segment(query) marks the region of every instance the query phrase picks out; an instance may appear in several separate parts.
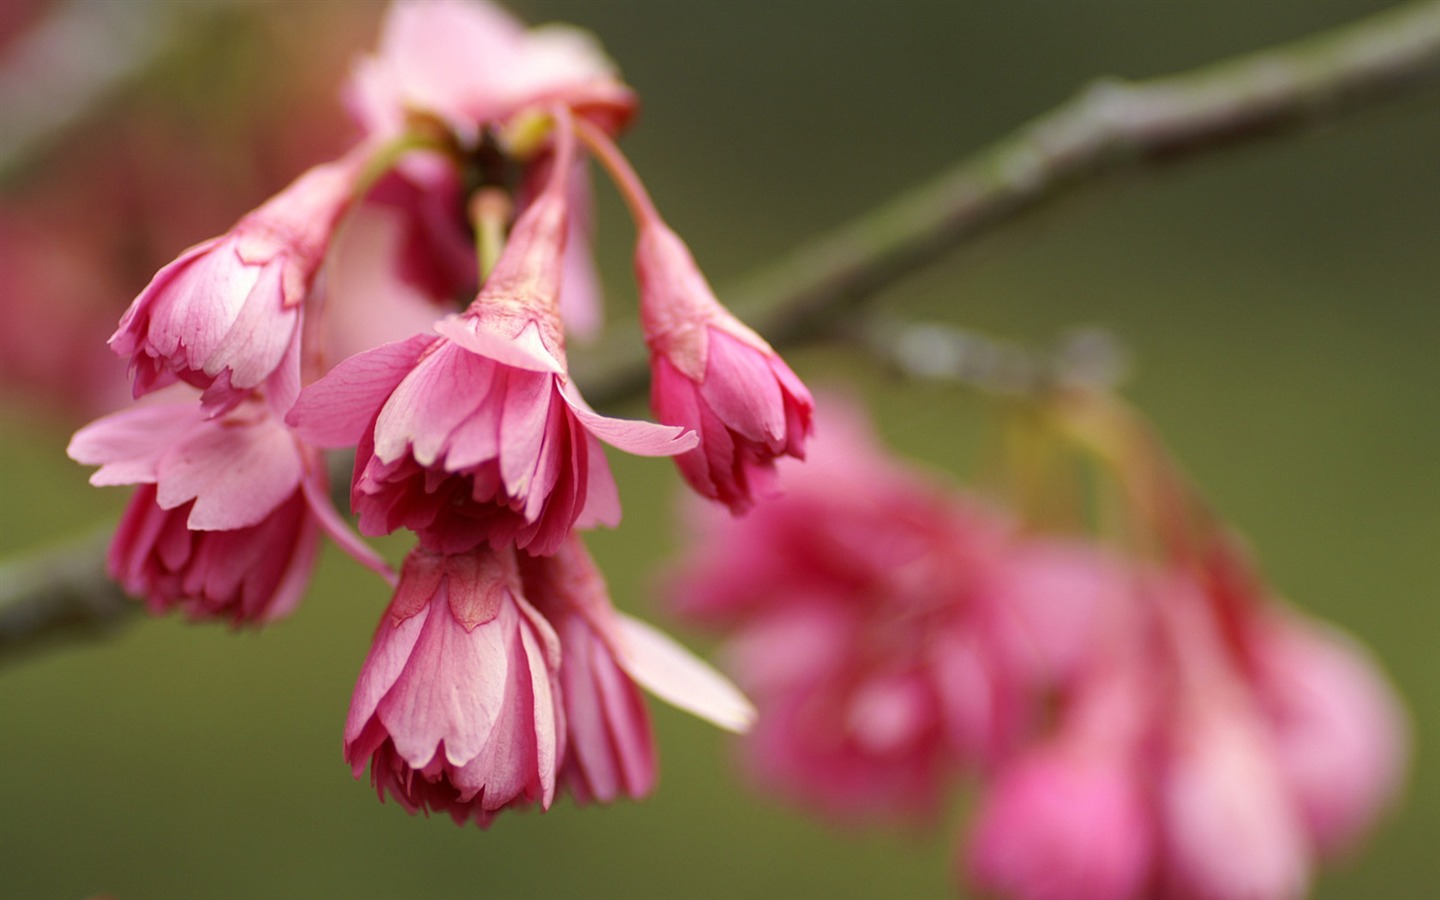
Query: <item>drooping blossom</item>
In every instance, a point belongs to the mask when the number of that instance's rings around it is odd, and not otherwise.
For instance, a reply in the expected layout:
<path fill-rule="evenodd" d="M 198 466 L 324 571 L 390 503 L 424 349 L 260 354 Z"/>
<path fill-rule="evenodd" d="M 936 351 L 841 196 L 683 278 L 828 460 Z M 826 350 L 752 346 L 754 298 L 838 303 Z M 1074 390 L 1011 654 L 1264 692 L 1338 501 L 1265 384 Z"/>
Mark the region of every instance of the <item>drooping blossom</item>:
<path fill-rule="evenodd" d="M 384 564 L 352 536 L 328 501 L 324 467 L 317 452 L 299 443 L 260 398 L 250 398 L 219 418 L 208 418 L 194 402 L 153 403 L 106 416 L 75 433 L 68 454 L 81 463 L 101 465 L 90 481 L 97 485 L 140 484 L 116 532 L 109 554 L 109 572 L 128 593 L 142 598 L 154 614 L 180 608 L 193 618 L 223 618 L 237 624 L 270 622 L 292 612 L 308 582 L 315 563 L 320 531 L 327 531 L 352 555 L 377 571 L 386 572 Z"/>
<path fill-rule="evenodd" d="M 573 143 L 561 115 L 557 120 L 557 156 L 549 185 L 519 216 L 494 271 L 467 312 L 438 322 L 435 335 L 420 335 L 351 357 L 305 391 L 290 416 L 308 440 L 322 446 L 358 445 L 351 499 L 365 534 L 385 534 L 403 526 L 417 532 L 429 548 L 454 554 L 487 542 L 496 549 L 512 545 L 538 555 L 554 553 L 572 527 L 619 522 L 619 500 L 599 440 L 640 455 L 672 455 L 692 448 L 696 439 L 679 428 L 603 417 L 589 408 L 566 373 L 563 338 L 557 307 L 567 223 L 567 184 Z"/>
<path fill-rule="evenodd" d="M 683 241 L 663 221 L 637 175 L 607 135 L 582 121 L 578 128 L 587 145 L 611 173 L 631 209 L 638 232 L 635 259 L 643 334 L 651 355 L 651 406 L 660 421 L 683 426 L 699 434 L 699 446 L 676 459 L 684 479 L 700 494 L 724 504 L 737 514 L 747 511 L 758 497 L 770 495 L 777 457 L 804 458 L 814 407 L 811 393 L 768 343 L 720 304 Z"/>
<path fill-rule="evenodd" d="M 676 459 L 681 472 L 693 489 L 741 514 L 750 508 L 757 497 L 771 493 L 776 457 L 804 458 L 814 405 L 808 389 L 766 342 L 721 306 L 681 240 L 661 222 L 642 225 L 636 252 L 636 271 L 640 286 L 642 319 L 651 357 L 651 404 L 659 421 L 685 426 L 700 435 L 700 446 Z"/>
<path fill-rule="evenodd" d="M 159 271 L 126 312 L 109 344 L 116 353 L 128 359 L 137 398 L 178 379 L 203 390 L 202 402 L 213 415 L 232 408 L 263 385 L 280 411 L 286 409 L 299 387 L 299 345 L 303 305 L 321 265 L 338 222 L 352 199 L 357 179 L 370 150 L 362 145 L 340 160 L 316 166 L 237 223 L 229 232 L 191 247 Z"/>
<path fill-rule="evenodd" d="M 753 718 L 753 708 L 729 682 L 658 631 L 611 608 L 602 578 L 578 538 L 572 536 L 553 557 L 536 557 L 483 547 L 459 554 L 441 554 L 419 546 L 407 558 L 395 598 L 382 622 L 356 688 L 346 731 L 345 756 L 359 778 L 368 762 L 376 789 L 397 799 L 408 811 L 445 810 L 458 822 L 487 826 L 501 808 L 534 805 L 547 809 L 560 787 L 583 803 L 644 796 L 655 783 L 655 747 L 640 687 L 725 729 L 744 730 Z"/>
<path fill-rule="evenodd" d="M 524 598 L 513 550 L 477 549 L 460 554 L 435 553 L 422 547 L 412 551 L 404 565 L 396 595 L 381 622 L 357 684 L 345 730 L 345 756 L 358 779 L 369 763 L 372 781 L 381 797 L 391 796 L 409 811 L 445 811 L 461 825 L 470 820 L 484 828 L 501 808 L 534 805 L 547 809 L 554 797 L 558 764 L 565 747 L 565 720 L 559 704 L 560 643 L 551 626 Z"/>

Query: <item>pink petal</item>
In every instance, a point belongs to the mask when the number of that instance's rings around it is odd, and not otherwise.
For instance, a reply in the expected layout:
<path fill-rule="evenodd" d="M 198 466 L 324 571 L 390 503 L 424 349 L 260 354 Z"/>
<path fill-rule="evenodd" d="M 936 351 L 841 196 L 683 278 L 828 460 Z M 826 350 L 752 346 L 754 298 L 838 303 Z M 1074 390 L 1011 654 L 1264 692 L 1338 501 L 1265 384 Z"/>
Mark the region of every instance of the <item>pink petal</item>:
<path fill-rule="evenodd" d="M 195 503 L 187 524 L 193 530 L 228 530 L 258 524 L 295 492 L 303 473 L 303 463 L 290 431 L 268 416 L 258 424 L 229 427 L 223 422 L 200 431 L 173 448 L 160 460 L 157 501 L 162 508 L 171 509 L 193 499 Z"/>
<path fill-rule="evenodd" d="M 649 422 L 605 417 L 591 409 L 572 382 L 566 382 L 562 389 L 563 397 L 588 431 L 607 443 L 632 454 L 642 456 L 671 456 L 683 453 L 697 446 L 699 437 L 680 426 L 661 425 Z"/>
<path fill-rule="evenodd" d="M 207 375 L 215 376 L 225 369 L 231 369 L 231 384 L 238 389 L 253 389 L 276 369 L 291 342 L 300 320 L 299 307 L 286 308 L 281 283 L 284 267 L 284 257 L 270 261 L 260 272 L 260 277 L 249 292 L 234 321 L 212 353 L 204 359 L 202 368 Z"/>
<path fill-rule="evenodd" d="M 754 706 L 729 680 L 675 641 L 652 626 L 621 613 L 617 613 L 620 642 L 618 660 L 623 669 L 643 687 L 661 700 L 732 732 L 743 733 L 749 729 L 756 715 Z"/>
<path fill-rule="evenodd" d="M 395 388 L 383 405 L 375 424 L 375 455 L 384 462 L 393 462 L 409 451 L 421 466 L 433 466 L 443 453 L 451 432 L 465 420 L 484 399 L 494 372 L 494 365 L 452 345 L 442 344 L 415 365 L 413 369 Z"/>
<path fill-rule="evenodd" d="M 587 529 L 601 526 L 609 528 L 618 527 L 622 517 L 622 510 L 617 486 L 603 448 L 594 434 L 587 434 L 588 450 L 586 457 L 586 464 L 588 468 L 587 491 L 582 511 L 574 524 L 574 528 Z"/>
<path fill-rule="evenodd" d="M 105 416 L 77 431 L 67 447 L 67 454 L 78 463 L 102 466 L 91 476 L 90 483 L 98 486 L 155 482 L 159 459 L 177 442 L 204 421 L 203 413 L 194 403 L 139 406 Z"/>
<path fill-rule="evenodd" d="M 565 368 L 544 345 L 534 327 L 528 326 L 513 338 L 492 333 L 472 316 L 451 315 L 434 324 L 435 332 L 473 353 L 506 365 L 529 371 L 564 375 Z"/>
<path fill-rule="evenodd" d="M 337 447 L 354 446 L 370 425 L 386 398 L 413 368 L 423 351 L 437 339 L 430 335 L 417 335 L 406 340 L 387 344 L 344 360 L 321 379 L 304 389 L 287 419 L 302 440 L 317 447 Z"/>
<path fill-rule="evenodd" d="M 727 427 L 751 441 L 761 442 L 784 438 L 786 421 L 784 398 L 764 354 L 755 348 L 743 344 L 723 330 L 711 329 L 705 380 L 700 385 L 700 395 Z"/>
<path fill-rule="evenodd" d="M 381 557 L 353 531 L 331 502 L 327 488 L 320 480 L 308 477 L 302 480 L 302 489 L 310 509 L 324 532 L 352 559 L 380 575 L 392 588 L 396 586 L 398 578 L 387 562 Z"/>

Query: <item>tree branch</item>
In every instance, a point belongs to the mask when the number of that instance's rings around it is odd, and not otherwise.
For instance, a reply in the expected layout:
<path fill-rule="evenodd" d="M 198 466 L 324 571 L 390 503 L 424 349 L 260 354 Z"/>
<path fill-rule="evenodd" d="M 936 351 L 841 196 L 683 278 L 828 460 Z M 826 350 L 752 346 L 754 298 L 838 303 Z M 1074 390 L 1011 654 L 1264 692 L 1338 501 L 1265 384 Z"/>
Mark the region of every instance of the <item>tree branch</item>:
<path fill-rule="evenodd" d="M 739 314 L 779 346 L 826 334 L 878 292 L 949 251 L 963 246 L 1079 187 L 1232 146 L 1330 124 L 1390 99 L 1414 93 L 1440 81 L 1440 4 L 1440 0 L 1397 8 L 1333 31 L 1174 76 L 1135 83 L 1109 79 L 1096 82 L 1072 100 L 929 182 L 801 248 L 723 295 Z M 100 542 L 90 539 L 74 546 L 50 549 L 0 566 L 0 662 L 45 640 L 106 631 L 128 619 L 131 605 L 117 602 L 118 592 L 104 577 Z M 647 375 L 643 345 L 635 328 L 618 328 L 596 351 L 576 357 L 575 376 L 596 405 L 610 405 L 644 393 Z"/>
<path fill-rule="evenodd" d="M 1141 82 L 1101 79 L 1066 103 L 927 182 L 847 224 L 813 240 L 720 295 L 740 317 L 778 346 L 823 335 L 849 312 L 914 271 L 1079 188 L 1230 147 L 1316 128 L 1440 83 L 1440 1 L 1399 7 L 1324 33 L 1176 75 Z M 642 393 L 648 376 L 642 343 L 634 328 L 612 335 L 595 354 L 577 355 L 576 378 L 594 404 L 605 405 Z"/>

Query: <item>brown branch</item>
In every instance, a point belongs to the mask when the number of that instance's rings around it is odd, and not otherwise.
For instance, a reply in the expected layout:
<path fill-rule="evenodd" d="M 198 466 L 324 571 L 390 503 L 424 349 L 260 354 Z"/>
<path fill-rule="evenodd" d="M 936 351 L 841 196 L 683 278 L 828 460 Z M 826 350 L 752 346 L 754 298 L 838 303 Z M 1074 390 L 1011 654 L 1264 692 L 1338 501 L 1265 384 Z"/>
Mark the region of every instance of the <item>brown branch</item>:
<path fill-rule="evenodd" d="M 1263 138 L 1284 135 L 1335 122 L 1381 103 L 1434 85 L 1440 78 L 1440 0 L 1397 8 L 1323 34 L 1181 74 L 1143 82 L 1098 81 L 1069 102 L 929 182 L 801 248 L 730 291 L 722 292 L 739 314 L 779 346 L 824 334 L 878 292 L 951 250 L 961 247 L 1081 186 Z M 0 566 L 0 661 L 49 638 L 103 630 L 128 618 L 128 605 L 115 603 L 116 591 L 102 576 L 99 546 L 85 545 L 43 552 Z M 599 349 L 576 359 L 576 376 L 593 402 L 608 406 L 644 393 L 647 377 L 643 347 L 635 329 L 617 329 Z"/>

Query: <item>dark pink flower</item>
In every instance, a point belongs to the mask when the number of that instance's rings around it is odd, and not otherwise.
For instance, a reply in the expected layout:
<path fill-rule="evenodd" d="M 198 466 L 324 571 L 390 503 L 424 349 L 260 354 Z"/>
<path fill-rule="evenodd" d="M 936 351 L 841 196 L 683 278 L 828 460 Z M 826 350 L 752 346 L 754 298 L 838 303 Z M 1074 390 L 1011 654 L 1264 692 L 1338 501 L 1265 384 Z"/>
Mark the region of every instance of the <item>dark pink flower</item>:
<path fill-rule="evenodd" d="M 422 335 L 351 357 L 305 391 L 289 417 L 309 440 L 321 446 L 358 445 L 351 500 L 366 534 L 385 534 L 403 526 L 417 532 L 430 549 L 459 553 L 488 541 L 495 549 L 512 545 L 539 555 L 554 553 L 572 527 L 619 522 L 619 500 L 599 440 L 640 455 L 672 455 L 693 448 L 696 438 L 675 427 L 606 418 L 589 408 L 568 376 L 557 306 L 567 225 L 568 191 L 572 139 L 563 124 L 558 130 L 560 145 L 550 184 L 522 213 L 493 272 L 469 309 L 434 326 L 440 336 Z"/>
<path fill-rule="evenodd" d="M 325 470 L 317 452 L 299 443 L 260 398 L 251 398 L 218 418 L 207 418 L 194 402 L 145 404 L 101 419 L 75 433 L 67 452 L 79 462 L 102 466 L 90 479 L 96 485 L 140 484 L 117 530 L 109 555 L 110 573 L 128 593 L 144 598 L 153 613 L 179 608 L 195 618 L 224 618 L 237 624 L 273 621 L 289 613 L 298 601 L 314 567 L 319 533 L 324 529 L 361 562 L 381 572 L 388 572 L 383 563 L 351 534 L 328 501 Z"/>
<path fill-rule="evenodd" d="M 659 420 L 695 431 L 701 439 L 698 448 L 676 458 L 683 477 L 698 493 L 727 505 L 736 514 L 749 510 L 757 496 L 769 495 L 777 457 L 803 458 L 812 427 L 813 401 L 807 388 L 771 347 L 719 304 L 683 242 L 657 218 L 641 222 L 636 254 L 636 270 L 641 292 L 641 314 L 652 367 L 652 406 Z"/>
<path fill-rule="evenodd" d="M 365 152 L 358 148 L 344 159 L 314 167 L 235 225 L 228 233 L 192 247 L 159 271 L 126 312 L 109 344 L 118 355 L 129 357 L 136 397 L 180 379 L 206 392 L 201 399 L 209 412 L 220 413 L 240 403 L 251 391 L 265 385 L 280 409 L 287 407 L 299 385 L 299 343 L 302 308 L 340 218 L 350 202 Z"/>
<path fill-rule="evenodd" d="M 523 597 L 514 551 L 483 548 L 454 556 L 417 548 L 406 560 L 394 600 L 381 622 L 356 687 L 345 729 L 345 757 L 359 778 L 369 763 L 373 782 L 382 799 L 389 794 L 409 811 L 446 811 L 459 825 L 471 820 L 483 827 L 503 808 L 533 805 L 548 808 L 554 797 L 558 762 L 565 748 L 565 720 L 559 704 L 560 644 L 550 625 Z"/>

